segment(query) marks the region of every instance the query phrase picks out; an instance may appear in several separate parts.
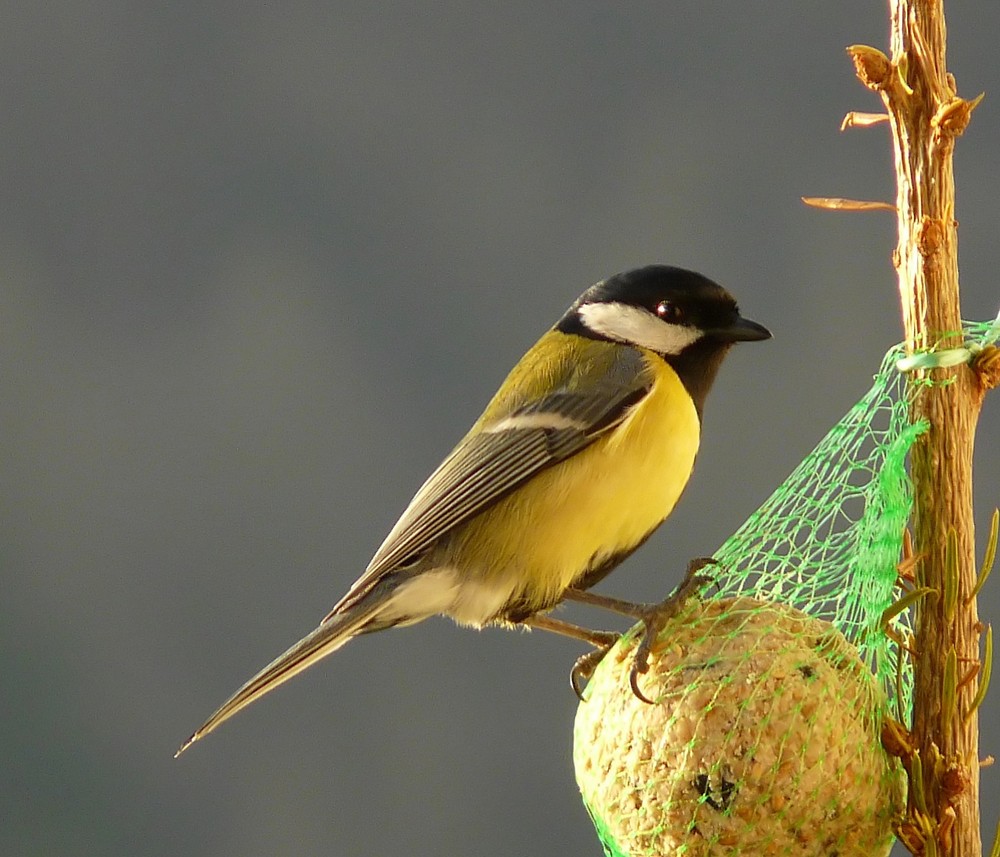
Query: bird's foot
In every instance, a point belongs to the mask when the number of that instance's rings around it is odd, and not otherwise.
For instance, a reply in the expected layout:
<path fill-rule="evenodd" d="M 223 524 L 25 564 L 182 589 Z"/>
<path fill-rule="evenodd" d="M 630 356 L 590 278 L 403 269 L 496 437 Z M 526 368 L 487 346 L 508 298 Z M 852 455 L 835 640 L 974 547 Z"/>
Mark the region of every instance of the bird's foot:
<path fill-rule="evenodd" d="M 664 628 L 676 615 L 685 602 L 703 586 L 712 582 L 712 578 L 698 573 L 705 567 L 717 563 L 713 558 L 696 558 L 689 563 L 685 578 L 677 589 L 663 601 L 657 604 L 642 605 L 642 610 L 638 616 L 644 627 L 644 631 L 634 655 L 629 677 L 631 690 L 638 699 L 648 704 L 654 704 L 654 701 L 648 698 L 639 686 L 639 678 L 649 670 L 649 658 L 658 639 Z"/>
<path fill-rule="evenodd" d="M 615 632 L 588 629 L 544 614 L 535 614 L 521 619 L 521 624 L 526 627 L 555 633 L 585 642 L 594 647 L 593 651 L 587 653 L 577 659 L 570 673 L 570 683 L 578 698 L 583 701 L 583 690 L 598 665 L 613 645 L 619 640 L 621 635 Z"/>
<path fill-rule="evenodd" d="M 577 659 L 570 672 L 570 684 L 577 697 L 581 702 L 585 702 L 584 691 L 594 672 L 615 643 L 620 639 L 620 635 L 612 632 L 595 632 L 604 636 L 604 640 L 594 639 L 590 641 L 596 647 L 591 651 L 586 653 Z"/>

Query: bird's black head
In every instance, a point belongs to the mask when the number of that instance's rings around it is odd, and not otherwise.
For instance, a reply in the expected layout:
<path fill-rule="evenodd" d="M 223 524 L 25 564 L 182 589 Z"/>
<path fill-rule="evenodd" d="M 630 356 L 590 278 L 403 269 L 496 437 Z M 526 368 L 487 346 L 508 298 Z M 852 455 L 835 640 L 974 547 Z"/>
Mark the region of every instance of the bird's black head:
<path fill-rule="evenodd" d="M 582 294 L 558 323 L 557 328 L 566 333 L 642 347 L 657 353 L 675 368 L 701 412 L 703 401 L 726 352 L 736 342 L 768 339 L 772 335 L 766 328 L 741 316 L 734 298 L 722 287 L 696 272 L 665 265 L 651 265 L 619 274 L 598 283 Z"/>
<path fill-rule="evenodd" d="M 719 345 L 770 338 L 770 333 L 764 327 L 741 317 L 735 300 L 724 288 L 696 272 L 664 265 L 650 265 L 613 276 L 594 285 L 581 295 L 557 325 L 564 332 L 645 347 L 666 357 L 676 356 L 706 338 Z"/>

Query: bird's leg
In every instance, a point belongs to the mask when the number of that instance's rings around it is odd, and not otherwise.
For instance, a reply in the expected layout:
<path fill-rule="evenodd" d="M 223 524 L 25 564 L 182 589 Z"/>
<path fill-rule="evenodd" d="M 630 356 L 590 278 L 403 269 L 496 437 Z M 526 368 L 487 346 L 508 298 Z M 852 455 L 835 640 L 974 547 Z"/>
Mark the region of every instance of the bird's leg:
<path fill-rule="evenodd" d="M 621 635 L 613 632 L 590 630 L 577 625 L 542 614 L 537 614 L 523 620 L 521 624 L 530 628 L 552 632 L 586 642 L 594 646 L 594 650 L 583 655 L 575 662 L 570 674 L 570 682 L 574 692 L 581 701 L 583 701 L 583 690 L 599 663 Z"/>
<path fill-rule="evenodd" d="M 702 569 L 715 563 L 714 558 L 696 558 L 689 563 L 685 578 L 675 591 L 662 602 L 654 604 L 643 603 L 638 604 L 582 590 L 568 589 L 565 594 L 566 599 L 599 607 L 637 619 L 644 624 L 644 632 L 635 653 L 630 674 L 630 685 L 636 697 L 649 704 L 654 704 L 640 689 L 638 681 L 640 675 L 648 671 L 648 660 L 653 646 L 666 624 L 674 617 L 681 606 L 699 587 L 712 581 L 710 577 L 699 574 Z"/>
<path fill-rule="evenodd" d="M 608 648 L 616 642 L 620 636 L 618 633 L 588 629 L 563 620 L 556 619 L 548 615 L 542 614 L 534 614 L 522 620 L 520 624 L 534 629 L 547 631 L 555 633 L 588 643 L 596 648 Z"/>
<path fill-rule="evenodd" d="M 592 606 L 602 608 L 633 619 L 641 620 L 652 605 L 644 603 L 636 603 L 593 592 L 589 590 L 570 588 L 564 592 L 564 599 Z"/>

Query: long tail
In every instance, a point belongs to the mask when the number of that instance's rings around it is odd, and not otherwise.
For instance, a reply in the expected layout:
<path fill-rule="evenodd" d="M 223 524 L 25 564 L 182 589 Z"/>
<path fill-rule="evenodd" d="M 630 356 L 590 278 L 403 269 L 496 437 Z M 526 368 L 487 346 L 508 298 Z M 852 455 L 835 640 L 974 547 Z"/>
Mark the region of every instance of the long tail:
<path fill-rule="evenodd" d="M 383 606 L 386 599 L 377 596 L 363 601 L 348 612 L 330 615 L 314 630 L 257 673 L 220 706 L 184 743 L 175 754 L 175 759 L 195 742 L 206 736 L 241 710 L 321 659 L 337 650 L 355 636 L 361 633 Z"/>

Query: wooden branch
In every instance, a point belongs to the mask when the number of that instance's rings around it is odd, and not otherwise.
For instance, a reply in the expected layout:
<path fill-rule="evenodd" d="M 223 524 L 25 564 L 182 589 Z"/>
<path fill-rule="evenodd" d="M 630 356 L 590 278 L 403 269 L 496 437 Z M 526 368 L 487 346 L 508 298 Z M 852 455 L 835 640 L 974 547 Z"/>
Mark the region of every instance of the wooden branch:
<path fill-rule="evenodd" d="M 977 857 L 983 852 L 980 837 L 978 719 L 974 706 L 979 680 L 980 625 L 974 594 L 976 579 L 972 493 L 972 462 L 975 427 L 986 383 L 973 368 L 963 365 L 954 368 L 922 371 L 915 380 L 912 418 L 929 420 L 930 430 L 918 440 L 911 455 L 915 496 L 914 539 L 918 562 L 916 584 L 937 590 L 939 597 L 922 599 L 916 610 L 915 650 L 915 707 L 912 738 L 918 763 L 912 766 L 908 816 L 900 830 L 903 840 L 915 854 L 950 854 Z M 859 79 L 882 96 L 891 126 L 897 181 L 898 244 L 894 254 L 906 342 L 910 352 L 938 343 L 946 347 L 961 345 L 956 219 L 952 158 L 955 139 L 962 134 L 979 99 L 968 101 L 957 97 L 955 80 L 946 70 L 946 30 L 942 0 L 890 0 L 891 56 L 863 45 L 849 48 Z"/>

